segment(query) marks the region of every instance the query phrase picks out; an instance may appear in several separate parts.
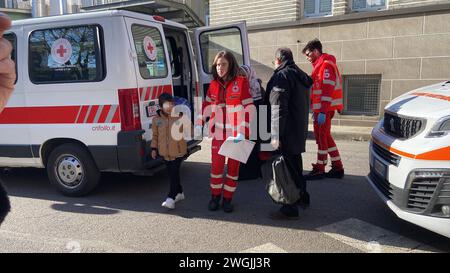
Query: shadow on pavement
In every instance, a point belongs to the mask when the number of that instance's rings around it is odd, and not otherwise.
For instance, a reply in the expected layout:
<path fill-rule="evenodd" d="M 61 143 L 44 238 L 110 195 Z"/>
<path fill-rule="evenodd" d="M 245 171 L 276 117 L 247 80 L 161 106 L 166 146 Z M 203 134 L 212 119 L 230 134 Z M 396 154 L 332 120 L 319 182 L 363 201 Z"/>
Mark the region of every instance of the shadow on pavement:
<path fill-rule="evenodd" d="M 207 205 L 210 198 L 209 183 L 210 164 L 188 161 L 183 163 L 181 174 L 186 200 L 178 203 L 176 210 L 169 211 L 161 206 L 161 202 L 165 199 L 169 186 L 168 177 L 164 170 L 152 177 L 140 177 L 128 174 L 103 173 L 101 182 L 98 188 L 88 196 L 76 198 L 63 196 L 50 185 L 45 170 L 37 169 L 12 169 L 10 173 L 1 177 L 11 196 L 52 201 L 51 209 L 70 213 L 102 215 L 110 215 L 125 211 L 166 214 L 182 217 L 189 220 L 204 219 L 253 225 L 317 231 L 317 228 L 351 218 L 356 218 L 381 227 L 409 238 L 421 238 L 422 242 L 445 251 L 450 251 L 450 240 L 398 219 L 378 198 L 362 176 L 347 175 L 343 180 L 328 179 L 308 182 L 308 190 L 311 196 L 311 206 L 305 210 L 300 209 L 300 219 L 284 221 L 273 220 L 268 217 L 270 213 L 277 210 L 279 206 L 273 203 L 265 190 L 265 186 L 262 180 L 254 180 L 240 181 L 234 199 L 235 212 L 227 214 L 222 211 L 213 212 L 207 211 Z"/>

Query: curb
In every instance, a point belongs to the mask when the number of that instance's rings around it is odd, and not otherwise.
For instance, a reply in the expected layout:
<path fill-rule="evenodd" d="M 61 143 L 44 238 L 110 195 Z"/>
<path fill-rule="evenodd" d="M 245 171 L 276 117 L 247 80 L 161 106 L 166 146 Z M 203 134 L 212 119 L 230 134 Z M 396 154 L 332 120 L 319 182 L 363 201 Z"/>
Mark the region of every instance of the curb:
<path fill-rule="evenodd" d="M 371 137 L 371 129 L 367 132 L 361 132 L 341 131 L 332 131 L 332 135 L 335 140 L 352 141 L 369 141 Z M 308 131 L 308 140 L 315 140 L 314 134 L 313 131 Z"/>

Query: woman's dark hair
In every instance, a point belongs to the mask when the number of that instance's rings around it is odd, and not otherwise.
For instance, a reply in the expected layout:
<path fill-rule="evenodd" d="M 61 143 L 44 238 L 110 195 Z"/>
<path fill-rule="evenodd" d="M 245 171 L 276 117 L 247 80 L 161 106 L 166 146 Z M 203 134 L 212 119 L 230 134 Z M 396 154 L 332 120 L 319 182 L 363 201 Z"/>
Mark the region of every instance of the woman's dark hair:
<path fill-rule="evenodd" d="M 163 104 L 166 102 L 174 102 L 174 100 L 173 96 L 167 93 L 164 93 L 160 95 L 158 99 L 159 101 L 159 105 L 162 109 Z"/>
<path fill-rule="evenodd" d="M 236 59 L 232 53 L 227 51 L 221 51 L 219 52 L 218 52 L 214 59 L 214 61 L 212 65 L 212 70 L 213 78 L 218 81 L 219 77 L 219 76 L 217 72 L 217 63 L 220 57 L 221 58 L 225 58 L 228 62 L 229 64 L 228 79 L 232 79 L 239 75 L 240 71 L 240 69 Z"/>
<path fill-rule="evenodd" d="M 322 45 L 320 41 L 316 37 L 316 39 L 309 41 L 305 47 L 303 48 L 302 52 L 304 55 L 307 50 L 312 51 L 316 49 L 322 54 Z"/>

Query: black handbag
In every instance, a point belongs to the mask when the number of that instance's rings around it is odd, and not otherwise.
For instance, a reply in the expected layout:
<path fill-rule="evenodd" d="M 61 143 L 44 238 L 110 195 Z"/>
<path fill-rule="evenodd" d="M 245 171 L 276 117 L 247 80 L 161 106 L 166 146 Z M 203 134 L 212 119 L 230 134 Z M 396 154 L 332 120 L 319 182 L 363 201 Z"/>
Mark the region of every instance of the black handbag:
<path fill-rule="evenodd" d="M 295 204 L 300 198 L 300 193 L 295 181 L 292 176 L 291 171 L 288 165 L 283 156 L 278 154 L 279 155 L 275 155 L 261 166 L 261 169 L 263 180 L 266 184 L 266 190 L 273 201 L 278 204 L 289 205 Z"/>
<path fill-rule="evenodd" d="M 253 180 L 258 179 L 262 177 L 261 172 L 261 161 L 258 156 L 259 150 L 259 145 L 255 145 L 250 155 L 246 164 L 240 163 L 239 172 L 239 181 L 248 180 Z"/>

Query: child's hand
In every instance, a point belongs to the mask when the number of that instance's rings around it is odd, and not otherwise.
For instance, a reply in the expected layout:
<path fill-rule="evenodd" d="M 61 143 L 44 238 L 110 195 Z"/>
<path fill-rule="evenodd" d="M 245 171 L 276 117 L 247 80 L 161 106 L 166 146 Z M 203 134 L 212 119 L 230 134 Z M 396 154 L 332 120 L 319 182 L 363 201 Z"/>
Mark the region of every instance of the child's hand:
<path fill-rule="evenodd" d="M 152 159 L 156 159 L 157 157 L 157 151 L 156 150 L 152 150 L 151 155 Z"/>

